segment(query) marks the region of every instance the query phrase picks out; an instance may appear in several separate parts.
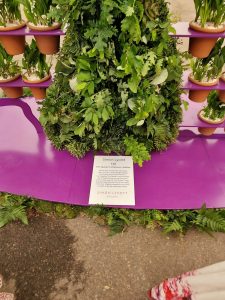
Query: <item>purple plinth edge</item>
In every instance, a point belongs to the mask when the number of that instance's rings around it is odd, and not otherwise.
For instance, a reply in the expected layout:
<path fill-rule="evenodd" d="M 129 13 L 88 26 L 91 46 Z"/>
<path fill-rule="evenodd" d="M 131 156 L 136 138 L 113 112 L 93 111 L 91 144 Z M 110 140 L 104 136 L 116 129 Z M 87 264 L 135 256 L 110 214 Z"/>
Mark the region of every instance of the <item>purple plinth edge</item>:
<path fill-rule="evenodd" d="M 46 137 L 37 119 L 39 115 L 38 105 L 33 98 L 25 98 L 20 100 L 8 99 L 0 99 L 0 191 L 30 196 L 46 200 L 87 206 L 88 202 L 93 162 L 93 154 L 89 153 L 84 159 L 78 160 L 65 151 L 58 151 L 51 146 L 50 142 Z M 135 209 L 185 209 L 200 208 L 204 202 L 209 207 L 225 207 L 225 162 L 224 158 L 225 134 L 216 134 L 209 138 L 202 137 L 189 130 L 182 130 L 177 142 L 169 147 L 168 151 L 153 154 L 151 162 L 146 162 L 142 168 L 134 165 L 136 202 Z"/>
<path fill-rule="evenodd" d="M 44 82 L 36 84 L 32 83 L 31 85 L 31 83 L 27 83 L 22 80 L 22 77 L 17 78 L 19 79 L 9 82 L 5 83 L 1 83 L 0 81 L 0 87 L 32 87 L 47 88 L 51 85 L 53 81 L 51 77 L 49 80 L 48 80 Z"/>
<path fill-rule="evenodd" d="M 187 90 L 225 90 L 225 82 L 223 80 L 219 80 L 219 83 L 213 86 L 201 86 L 197 84 L 193 83 L 190 81 L 189 81 L 188 77 L 191 72 L 189 71 L 185 71 L 182 78 L 183 80 L 182 85 L 182 89 Z"/>
<path fill-rule="evenodd" d="M 197 37 L 206 38 L 224 38 L 225 36 L 225 32 L 221 33 L 208 33 L 200 32 L 190 29 L 189 28 L 189 22 L 179 22 L 172 25 L 175 28 L 176 32 L 177 33 L 171 33 L 171 36 L 174 37 L 186 37 L 199 38 Z"/>
<path fill-rule="evenodd" d="M 65 32 L 60 29 L 48 31 L 37 31 L 31 30 L 27 27 L 23 27 L 23 28 L 15 30 L 7 31 L 0 31 L 0 36 L 32 36 L 36 35 L 51 36 L 65 35 Z"/>

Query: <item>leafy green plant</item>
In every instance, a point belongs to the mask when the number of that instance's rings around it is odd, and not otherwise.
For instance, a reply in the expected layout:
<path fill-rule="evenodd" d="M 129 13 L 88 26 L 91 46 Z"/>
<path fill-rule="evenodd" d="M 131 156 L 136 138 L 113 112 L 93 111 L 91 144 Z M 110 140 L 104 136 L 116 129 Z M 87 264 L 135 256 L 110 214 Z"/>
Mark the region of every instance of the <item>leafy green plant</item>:
<path fill-rule="evenodd" d="M 54 20 L 53 18 L 48 15 L 50 12 L 52 8 L 53 2 L 52 0 L 23 0 L 21 1 L 24 7 L 24 12 L 26 17 L 28 21 L 35 25 L 42 25 L 49 26 L 53 24 Z"/>
<path fill-rule="evenodd" d="M 0 26 L 6 26 L 8 22 L 9 23 L 12 23 L 16 21 L 21 21 L 20 3 L 20 1 L 18 0 L 1 0 L 0 3 Z"/>
<path fill-rule="evenodd" d="M 21 70 L 16 61 L 14 61 L 13 56 L 9 55 L 1 45 L 0 46 L 0 77 L 4 79 L 6 79 L 14 77 L 16 75 L 20 74 Z"/>
<path fill-rule="evenodd" d="M 28 220 L 26 210 L 27 208 L 25 204 L 26 202 L 25 197 L 13 196 L 9 194 L 7 195 L 1 196 L 0 197 L 0 228 L 11 222 L 16 220 L 20 220 L 23 224 L 28 224 Z"/>
<path fill-rule="evenodd" d="M 209 96 L 207 101 L 207 105 L 203 110 L 203 116 L 208 119 L 212 120 L 223 119 L 225 116 L 225 104 L 222 102 L 220 100 L 216 91 L 212 91 Z"/>
<path fill-rule="evenodd" d="M 45 76 L 49 74 L 51 66 L 51 65 L 47 63 L 46 55 L 40 53 L 38 48 L 34 39 L 33 39 L 30 45 L 26 44 L 25 51 L 22 60 L 22 66 L 24 74 L 22 75 L 26 78 L 31 76 L 34 75 L 40 79 L 44 78 Z"/>
<path fill-rule="evenodd" d="M 201 82 L 202 81 L 210 81 L 218 78 L 221 76 L 222 72 L 225 62 L 225 46 L 222 47 L 224 41 L 223 37 L 222 39 L 218 40 L 215 46 L 208 57 L 207 58 L 199 59 L 192 59 L 191 62 L 192 73 L 194 78 L 195 79 Z"/>
<path fill-rule="evenodd" d="M 176 47 L 176 40 L 168 36 L 171 29 L 168 7 L 165 0 L 144 0 L 128 0 L 124 1 L 116 0 L 94 0 L 76 1 L 54 0 L 55 7 L 52 11 L 59 21 L 65 16 L 65 21 L 67 25 L 67 32 L 57 65 L 54 83 L 48 90 L 47 97 L 43 103 L 40 119 L 52 143 L 59 149 L 68 149 L 74 156 L 83 157 L 88 150 L 102 150 L 106 153 L 131 153 L 136 161 L 141 165 L 143 161 L 149 159 L 151 151 L 166 149 L 170 143 L 176 139 L 178 132 L 178 125 L 181 120 L 180 86 L 182 70 L 181 58 Z M 130 147 L 132 142 L 142 151 L 135 151 L 134 146 Z"/>
<path fill-rule="evenodd" d="M 196 11 L 196 15 L 195 22 L 200 21 L 201 26 L 204 27 L 208 21 L 214 24 L 214 26 L 218 26 L 224 23 L 225 19 L 225 5 L 224 0 L 194 0 L 195 7 Z"/>
<path fill-rule="evenodd" d="M 4 226 L 9 223 L 15 220 L 20 220 L 25 224 L 27 224 L 28 219 L 39 214 L 51 214 L 57 217 L 67 219 L 75 218 L 81 214 L 89 216 L 91 218 L 100 225 L 105 225 L 109 226 L 111 236 L 112 235 L 124 231 L 128 226 L 137 225 L 142 226 L 149 229 L 160 228 L 166 233 L 174 233 L 172 232 L 184 233 L 191 228 L 195 228 L 202 231 L 211 232 L 225 232 L 225 209 L 207 209 L 204 204 L 200 210 L 143 210 L 117 209 L 107 208 L 102 206 L 82 207 L 50 202 L 9 194 L 0 194 L 0 227 Z"/>

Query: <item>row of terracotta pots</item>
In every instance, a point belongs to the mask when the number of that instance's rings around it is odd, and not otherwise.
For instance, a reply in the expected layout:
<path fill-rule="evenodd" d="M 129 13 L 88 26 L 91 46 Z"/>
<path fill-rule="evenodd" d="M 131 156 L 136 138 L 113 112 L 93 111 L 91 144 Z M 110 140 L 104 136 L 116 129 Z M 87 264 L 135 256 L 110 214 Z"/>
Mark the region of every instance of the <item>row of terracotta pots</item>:
<path fill-rule="evenodd" d="M 23 22 L 14 26 L 6 27 L 0 27 L 0 42 L 5 49 L 8 54 L 13 55 L 18 55 L 24 53 L 25 47 L 25 36 L 23 35 L 14 36 L 8 35 L 1 35 L 1 32 L 6 32 L 17 30 L 23 28 L 27 25 L 29 29 L 41 32 L 46 31 L 52 31 L 60 28 L 62 24 L 56 23 L 51 26 L 36 26 L 28 22 L 28 23 Z M 58 35 L 42 35 L 34 34 L 35 39 L 40 52 L 43 54 L 48 55 L 56 54 L 59 50 L 60 44 L 60 36 Z"/>
<path fill-rule="evenodd" d="M 194 37 L 190 38 L 189 47 L 189 53 L 191 53 L 194 57 L 201 58 L 206 58 L 214 47 L 218 39 L 217 37 Z M 210 24 L 209 23 L 210 26 L 203 27 L 202 28 L 198 22 L 193 21 L 189 23 L 189 28 L 198 32 L 206 33 L 211 34 L 216 34 L 225 32 L 225 24 L 221 25 L 222 26 L 215 27 Z"/>
<path fill-rule="evenodd" d="M 23 96 L 23 88 L 21 87 L 2 87 L 2 89 L 7 97 L 10 98 L 19 98 Z M 44 87 L 34 87 L 30 86 L 29 88 L 30 88 L 32 94 L 36 100 L 43 100 L 46 96 L 46 88 Z M 51 75 L 50 74 L 39 80 L 30 80 L 26 78 L 23 77 L 23 81 L 24 83 L 35 84 L 39 84 L 49 80 L 51 77 Z M 7 83 L 12 82 L 18 79 L 21 75 L 17 75 L 14 77 L 9 79 L 1 80 L 0 79 L 0 83 Z"/>
<path fill-rule="evenodd" d="M 207 98 L 211 90 L 207 90 L 201 89 L 199 90 L 190 90 L 189 93 L 189 99 L 195 102 L 196 102 L 200 103 L 205 101 Z M 209 82 L 201 82 L 193 78 L 192 74 L 189 75 L 189 80 L 194 83 L 200 86 L 205 87 L 212 87 L 218 84 L 219 82 L 219 78 L 217 79 L 215 79 Z M 221 101 L 225 103 L 225 90 L 219 90 L 219 97 Z M 225 82 L 225 74 L 224 72 L 220 78 L 221 81 Z"/>

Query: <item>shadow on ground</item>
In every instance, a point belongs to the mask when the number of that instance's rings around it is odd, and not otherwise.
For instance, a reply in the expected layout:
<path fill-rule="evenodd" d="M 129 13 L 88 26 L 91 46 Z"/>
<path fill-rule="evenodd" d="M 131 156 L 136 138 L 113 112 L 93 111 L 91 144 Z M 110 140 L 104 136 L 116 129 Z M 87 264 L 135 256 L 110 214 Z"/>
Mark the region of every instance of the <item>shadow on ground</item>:
<path fill-rule="evenodd" d="M 83 263 L 76 259 L 76 251 L 74 251 L 74 245 L 76 245 L 76 238 L 71 233 L 62 220 L 56 220 L 51 217 L 33 217 L 28 226 L 17 224 L 11 224 L 0 230 L 0 274 L 2 274 L 6 283 L 13 280 L 15 285 L 13 288 L 16 296 L 16 300 L 47 300 L 52 291 L 56 282 L 66 278 L 74 285 L 79 282 L 84 280 L 84 270 Z M 77 296 L 73 295 L 73 299 L 75 300 Z M 6 292 L 7 285 L 4 288 Z"/>

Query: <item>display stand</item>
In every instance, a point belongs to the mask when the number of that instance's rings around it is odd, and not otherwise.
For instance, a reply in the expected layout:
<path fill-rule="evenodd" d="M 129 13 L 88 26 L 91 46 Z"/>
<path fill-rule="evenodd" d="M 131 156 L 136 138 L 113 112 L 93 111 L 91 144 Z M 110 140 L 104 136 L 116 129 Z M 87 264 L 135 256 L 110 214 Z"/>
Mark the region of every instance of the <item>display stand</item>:
<path fill-rule="evenodd" d="M 0 99 L 0 191 L 30 196 L 46 200 L 79 205 L 88 205 L 91 178 L 93 162 L 93 153 L 89 153 L 84 159 L 79 160 L 73 157 L 66 151 L 59 151 L 52 147 L 38 121 L 39 114 L 37 102 L 32 98 L 10 99 Z M 225 140 L 224 132 L 220 129 L 221 133 L 215 134 L 210 137 L 204 137 L 196 133 L 196 127 L 216 127 L 200 121 L 197 117 L 197 113 L 201 108 L 201 104 L 190 102 L 189 109 L 185 111 L 179 137 L 176 143 L 170 146 L 167 151 L 152 154 L 152 160 L 144 163 L 144 167 L 134 166 L 136 205 L 132 209 L 194 209 L 199 208 L 205 203 L 207 207 L 216 208 L 225 207 L 225 162 L 224 158 Z M 199 88 L 187 81 L 187 75 L 185 72 L 183 86 L 185 90 Z M 225 84 L 220 84 L 209 89 L 225 89 Z M 14 84 L 20 86 L 30 86 L 23 84 L 19 78 Z M 182 34 L 178 31 L 174 37 L 187 36 Z M 25 28 L 22 34 L 31 35 Z M 225 124 L 215 126 L 223 129 Z M 188 100 L 186 95 L 182 95 L 183 100 Z M 183 24 L 176 28 L 186 28 Z M 50 84 L 50 82 L 41 84 Z"/>

